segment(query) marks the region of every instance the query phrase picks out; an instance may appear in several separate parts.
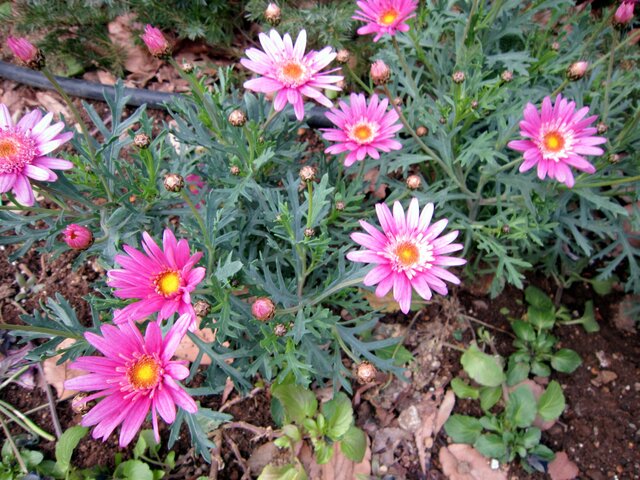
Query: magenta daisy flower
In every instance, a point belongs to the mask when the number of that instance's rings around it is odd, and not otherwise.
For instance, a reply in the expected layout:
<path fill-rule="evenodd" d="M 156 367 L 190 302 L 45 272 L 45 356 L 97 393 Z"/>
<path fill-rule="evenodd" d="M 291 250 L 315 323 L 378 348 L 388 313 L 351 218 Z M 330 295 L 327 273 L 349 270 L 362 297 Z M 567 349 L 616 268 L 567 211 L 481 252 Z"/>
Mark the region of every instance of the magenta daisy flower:
<path fill-rule="evenodd" d="M 176 382 L 189 376 L 189 369 L 185 366 L 186 362 L 171 360 L 191 321 L 188 315 L 183 315 L 176 322 L 163 339 L 162 332 L 158 322 L 149 322 L 144 337 L 132 321 L 117 326 L 105 325 L 101 327 L 102 336 L 89 332 L 85 333 L 86 340 L 105 356 L 82 356 L 70 364 L 71 368 L 89 372 L 65 382 L 64 388 L 86 392 L 98 391 L 78 403 L 86 403 L 99 398 L 104 398 L 82 418 L 81 424 L 86 427 L 95 425 L 92 435 L 94 439 L 101 438 L 104 442 L 118 425 L 122 424 L 119 440 L 120 447 L 128 445 L 137 433 L 150 410 L 155 438 L 159 442 L 158 423 L 158 413 L 167 424 L 172 424 L 176 416 L 176 405 L 190 413 L 195 413 L 198 408 L 194 401 Z"/>
<path fill-rule="evenodd" d="M 466 263 L 465 259 L 445 255 L 462 249 L 463 245 L 450 243 L 459 235 L 457 230 L 438 238 L 448 223 L 447 219 L 440 220 L 430 225 L 435 206 L 429 202 L 420 213 L 418 199 L 412 198 L 406 215 L 400 203 L 396 201 L 393 206 L 393 215 L 385 203 L 376 204 L 376 211 L 383 232 L 361 219 L 360 224 L 367 233 L 352 233 L 351 238 L 366 249 L 348 253 L 347 258 L 353 262 L 371 263 L 377 265 L 364 277 L 364 284 L 368 286 L 377 284 L 375 295 L 383 298 L 393 287 L 393 295 L 403 313 L 408 313 L 411 304 L 412 288 L 425 300 L 432 298 L 432 290 L 445 296 L 448 291 L 444 280 L 457 285 L 461 283 L 459 279 L 443 267 L 462 265 Z"/>
<path fill-rule="evenodd" d="M 606 142 L 606 138 L 593 135 L 598 129 L 588 126 L 598 119 L 596 115 L 584 118 L 589 110 L 588 106 L 575 111 L 576 104 L 558 95 L 554 106 L 549 96 L 544 98 L 540 115 L 533 103 L 528 103 L 523 112 L 524 119 L 520 122 L 521 135 L 529 140 L 515 140 L 508 143 L 510 148 L 524 153 L 524 160 L 519 169 L 522 173 L 537 165 L 537 176 L 543 180 L 547 175 L 565 184 L 571 189 L 575 182 L 570 166 L 587 173 L 595 173 L 595 167 L 585 159 L 583 155 L 601 155 L 605 152 L 597 146 Z"/>
<path fill-rule="evenodd" d="M 418 4 L 416 0 L 360 0 L 356 2 L 360 10 L 356 10 L 355 15 L 351 18 L 368 23 L 358 29 L 357 33 L 361 35 L 375 34 L 373 41 L 377 42 L 383 35 L 387 34 L 391 36 L 395 35 L 397 31 L 406 32 L 409 30 L 409 25 L 405 22 L 409 19 L 415 17 Z"/>
<path fill-rule="evenodd" d="M 51 169 L 66 170 L 72 168 L 73 164 L 69 161 L 46 156 L 73 137 L 73 132 L 60 133 L 66 125 L 61 121 L 50 126 L 53 116 L 52 112 L 43 116 L 39 110 L 34 110 L 26 114 L 15 126 L 5 104 L 0 104 L 0 194 L 11 190 L 19 203 L 31 207 L 35 201 L 32 187 L 28 179 L 52 182 L 59 178 Z"/>
<path fill-rule="evenodd" d="M 259 39 L 264 51 L 254 48 L 246 50 L 247 59 L 240 59 L 243 66 L 262 76 L 245 82 L 244 87 L 253 91 L 265 93 L 277 93 L 274 100 L 274 107 L 277 112 L 283 110 L 287 102 L 293 105 L 296 117 L 300 122 L 304 116 L 304 107 L 303 96 L 308 97 L 327 107 L 332 107 L 332 103 L 321 91 L 325 89 L 337 91 L 342 89 L 335 85 L 344 78 L 339 75 L 329 75 L 339 69 L 320 72 L 335 59 L 336 53 L 331 47 L 327 47 L 320 51 L 311 51 L 305 54 L 307 36 L 305 30 L 301 30 L 294 45 L 288 33 L 281 37 L 275 30 L 271 30 L 268 37 L 264 32 L 259 35 Z"/>
<path fill-rule="evenodd" d="M 393 109 L 387 112 L 388 100 L 384 99 L 380 102 L 377 95 L 373 95 L 368 105 L 364 94 L 351 93 L 349 105 L 342 101 L 338 102 L 340 109 L 334 108 L 325 114 L 338 129 L 323 129 L 323 138 L 337 143 L 328 147 L 324 153 L 338 154 L 347 151 L 348 153 L 343 164 L 348 167 L 357 161 L 361 161 L 368 155 L 375 159 L 380 157 L 378 150 L 386 152 L 399 149 L 403 146 L 394 137 L 396 132 L 401 129 L 402 125 L 398 123 L 399 116 Z"/>
<path fill-rule="evenodd" d="M 139 300 L 118 311 L 115 315 L 114 322 L 121 323 L 140 320 L 153 313 L 158 312 L 158 320 L 166 319 L 176 312 L 180 314 L 189 314 L 192 320 L 190 330 L 195 330 L 196 315 L 191 302 L 190 294 L 205 277 L 205 267 L 193 268 L 203 255 L 200 251 L 191 256 L 188 242 L 184 239 L 177 241 L 171 230 L 165 229 L 163 237 L 163 250 L 161 250 L 148 233 L 144 232 L 142 244 L 145 254 L 128 245 L 123 246 L 127 255 L 116 255 L 115 261 L 124 268 L 108 271 L 109 286 L 116 288 L 114 294 L 120 298 L 134 298 Z"/>

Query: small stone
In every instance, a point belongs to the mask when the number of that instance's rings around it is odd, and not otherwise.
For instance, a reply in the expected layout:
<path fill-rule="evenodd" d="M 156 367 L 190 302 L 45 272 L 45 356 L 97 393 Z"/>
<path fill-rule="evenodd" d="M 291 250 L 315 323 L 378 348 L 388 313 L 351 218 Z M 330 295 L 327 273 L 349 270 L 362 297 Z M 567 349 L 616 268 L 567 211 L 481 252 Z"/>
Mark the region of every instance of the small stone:
<path fill-rule="evenodd" d="M 500 465 L 500 464 L 498 460 L 494 458 L 495 459 L 491 459 L 490 466 L 492 470 L 496 470 L 499 469 Z"/>
<path fill-rule="evenodd" d="M 398 418 L 398 423 L 400 427 L 404 430 L 414 433 L 419 429 L 422 423 L 417 407 L 415 405 L 411 405 L 406 409 L 401 412 Z"/>

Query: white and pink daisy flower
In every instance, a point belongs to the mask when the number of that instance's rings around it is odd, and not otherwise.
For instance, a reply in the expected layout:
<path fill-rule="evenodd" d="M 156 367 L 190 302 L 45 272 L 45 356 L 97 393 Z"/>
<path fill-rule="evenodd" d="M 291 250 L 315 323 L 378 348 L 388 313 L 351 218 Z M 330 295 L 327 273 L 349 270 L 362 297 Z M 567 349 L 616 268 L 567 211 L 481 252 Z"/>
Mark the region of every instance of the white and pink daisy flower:
<path fill-rule="evenodd" d="M 277 93 L 274 100 L 274 107 L 277 112 L 283 110 L 287 102 L 293 105 L 296 117 L 300 122 L 304 117 L 304 107 L 303 96 L 308 97 L 329 108 L 334 104 L 321 91 L 326 89 L 340 92 L 341 88 L 335 85 L 344 78 L 339 75 L 330 75 L 338 69 L 320 72 L 335 59 L 337 53 L 329 46 L 320 51 L 311 51 L 305 54 L 307 38 L 306 31 L 301 29 L 294 45 L 288 33 L 281 37 L 277 31 L 271 30 L 268 36 L 262 33 L 258 36 L 264 51 L 254 48 L 247 49 L 245 53 L 248 58 L 240 59 L 243 66 L 262 76 L 245 82 L 244 87 L 255 92 L 270 93 Z"/>
<path fill-rule="evenodd" d="M 405 21 L 416 16 L 415 12 L 419 3 L 414 0 L 360 0 L 356 2 L 360 10 L 356 10 L 355 15 L 351 18 L 367 23 L 358 29 L 357 33 L 361 35 L 375 34 L 373 41 L 377 42 L 380 38 L 386 34 L 394 36 L 397 31 L 406 32 L 409 30 L 409 26 Z"/>
<path fill-rule="evenodd" d="M 196 315 L 192 305 L 190 294 L 205 277 L 205 267 L 194 267 L 202 256 L 200 251 L 191 256 L 188 242 L 184 239 L 177 241 L 171 230 L 165 229 L 163 237 L 163 250 L 161 250 L 148 233 L 144 232 L 142 245 L 145 254 L 128 245 L 123 246 L 127 255 L 116 255 L 115 261 L 124 268 L 108 271 L 109 285 L 115 288 L 114 295 L 120 298 L 139 300 L 115 312 L 114 320 L 117 324 L 141 320 L 153 313 L 158 312 L 158 320 L 166 319 L 175 313 L 190 315 L 191 321 L 189 329 L 193 331 L 196 327 Z"/>
<path fill-rule="evenodd" d="M 537 165 L 537 176 L 543 180 L 547 175 L 572 188 L 575 182 L 570 166 L 587 173 L 595 173 L 595 167 L 585 159 L 582 155 L 603 155 L 604 151 L 595 145 L 605 144 L 608 139 L 592 135 L 598 130 L 589 126 L 597 119 L 597 115 L 586 117 L 590 107 L 584 107 L 576 111 L 576 104 L 558 95 L 554 106 L 549 96 L 544 98 L 540 114 L 532 103 L 528 103 L 523 112 L 524 119 L 520 122 L 520 134 L 529 140 L 515 140 L 508 143 L 509 148 L 523 152 L 524 160 L 518 171 L 524 172 Z"/>
<path fill-rule="evenodd" d="M 49 113 L 43 116 L 39 110 L 34 110 L 26 114 L 15 126 L 5 104 L 0 104 L 0 194 L 11 190 L 20 204 L 31 207 L 35 201 L 32 187 L 29 179 L 52 182 L 59 178 L 51 169 L 64 170 L 71 169 L 74 164 L 69 161 L 46 156 L 73 137 L 73 132 L 60 133 L 66 127 L 62 121 L 51 125 L 53 114 Z"/>
<path fill-rule="evenodd" d="M 406 314 L 410 310 L 412 295 L 412 287 L 424 300 L 431 300 L 432 290 L 445 296 L 448 292 L 445 280 L 457 285 L 461 280 L 443 267 L 464 265 L 467 260 L 445 255 L 462 249 L 463 245 L 451 243 L 458 235 L 458 230 L 439 237 L 449 221 L 445 218 L 430 225 L 435 206 L 429 202 L 420 213 L 418 199 L 412 198 L 406 215 L 399 201 L 393 204 L 393 214 L 383 202 L 376 205 L 376 211 L 383 232 L 362 219 L 359 223 L 367 233 L 352 233 L 351 238 L 366 249 L 348 253 L 347 258 L 355 262 L 369 263 L 377 265 L 363 278 L 366 286 L 378 285 L 375 292 L 377 297 L 383 297 L 393 288 L 394 299 L 398 302 L 402 312 Z"/>
<path fill-rule="evenodd" d="M 185 362 L 171 360 L 191 321 L 188 315 L 182 315 L 164 337 L 158 322 L 150 322 L 143 337 L 133 321 L 116 326 L 104 324 L 101 328 L 101 336 L 90 332 L 85 333 L 86 340 L 104 356 L 83 356 L 71 363 L 70 368 L 81 370 L 89 373 L 66 381 L 64 388 L 86 392 L 98 391 L 77 403 L 86 403 L 99 398 L 104 398 L 82 418 L 81 425 L 89 427 L 95 425 L 92 434 L 93 438 L 105 441 L 118 425 L 122 424 L 118 443 L 123 448 L 131 442 L 151 409 L 153 430 L 157 442 L 159 441 L 158 414 L 168 424 L 174 423 L 176 415 L 176 405 L 190 413 L 197 413 L 198 406 L 176 381 L 185 379 L 190 374 Z"/>
<path fill-rule="evenodd" d="M 376 94 L 372 96 L 368 105 L 364 94 L 352 93 L 350 97 L 350 105 L 340 100 L 339 109 L 333 108 L 325 115 L 339 128 L 323 129 L 323 138 L 337 143 L 328 147 L 324 153 L 337 154 L 348 151 L 344 164 L 347 168 L 357 161 L 362 161 L 367 155 L 375 159 L 380 157 L 378 150 L 385 152 L 402 148 L 401 143 L 394 139 L 395 133 L 401 129 L 402 125 L 398 123 L 398 114 L 392 109 L 387 112 L 388 100 L 384 98 L 381 102 Z"/>

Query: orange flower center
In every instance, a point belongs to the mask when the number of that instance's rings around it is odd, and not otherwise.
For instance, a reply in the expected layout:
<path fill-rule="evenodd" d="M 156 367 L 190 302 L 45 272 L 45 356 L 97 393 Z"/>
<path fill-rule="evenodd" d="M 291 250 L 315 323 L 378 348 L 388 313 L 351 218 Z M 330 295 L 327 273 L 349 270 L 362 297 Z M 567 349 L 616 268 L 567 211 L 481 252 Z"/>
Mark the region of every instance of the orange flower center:
<path fill-rule="evenodd" d="M 386 11 L 381 15 L 379 19 L 379 23 L 384 26 L 388 26 L 392 24 L 397 18 L 399 13 L 395 10 L 391 9 L 391 10 Z"/>
<path fill-rule="evenodd" d="M 544 145 L 546 149 L 552 152 L 558 152 L 563 148 L 565 144 L 565 140 L 563 136 L 557 132 L 550 132 L 545 135 L 543 141 Z"/>
<path fill-rule="evenodd" d="M 365 141 L 369 140 L 372 135 L 372 130 L 369 125 L 364 124 L 366 125 L 359 125 L 353 129 L 353 135 L 359 140 L 364 142 Z"/>
<path fill-rule="evenodd" d="M 395 252 L 399 262 L 403 267 L 408 267 L 413 265 L 419 261 L 420 257 L 420 253 L 418 247 L 414 243 L 410 242 L 405 242 L 398 245 Z"/>
<path fill-rule="evenodd" d="M 0 158 L 4 158 L 13 156 L 18 153 L 18 148 L 14 141 L 9 138 L 5 138 L 7 139 L 0 140 Z"/>
<path fill-rule="evenodd" d="M 282 72 L 283 76 L 292 81 L 296 81 L 300 79 L 304 74 L 304 70 L 302 66 L 297 62 L 292 61 L 285 64 L 282 68 Z"/>
<path fill-rule="evenodd" d="M 154 358 L 148 355 L 141 355 L 129 368 L 127 374 L 130 384 L 136 389 L 147 389 L 155 387 L 159 382 L 161 374 L 161 367 L 158 361 Z"/>
<path fill-rule="evenodd" d="M 160 294 L 165 296 L 169 296 L 175 293 L 179 290 L 180 286 L 180 275 L 178 271 L 168 270 L 158 275 L 154 281 L 154 284 L 156 288 L 156 292 Z"/>

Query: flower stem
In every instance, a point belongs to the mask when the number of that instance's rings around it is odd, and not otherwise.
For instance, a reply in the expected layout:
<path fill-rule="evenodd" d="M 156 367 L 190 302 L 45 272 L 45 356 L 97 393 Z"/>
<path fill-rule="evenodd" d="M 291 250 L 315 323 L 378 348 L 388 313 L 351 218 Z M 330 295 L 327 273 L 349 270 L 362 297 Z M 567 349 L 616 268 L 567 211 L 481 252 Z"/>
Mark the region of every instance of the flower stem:
<path fill-rule="evenodd" d="M 307 228 L 311 228 L 312 226 L 313 204 L 313 182 L 311 181 L 307 181 L 308 201 L 308 207 L 307 224 Z"/>
<path fill-rule="evenodd" d="M 615 57 L 615 52 L 616 46 L 618 42 L 618 33 L 614 30 L 612 33 L 611 51 L 609 57 L 605 87 L 603 105 L 602 121 L 606 123 L 609 111 L 610 105 L 610 95 L 614 61 Z"/>
<path fill-rule="evenodd" d="M 419 95 L 419 91 L 415 82 L 412 72 L 407 63 L 404 55 L 402 52 L 395 36 L 392 36 L 392 43 L 407 78 L 413 91 L 414 97 Z"/>
<path fill-rule="evenodd" d="M 54 441 L 55 437 L 42 429 L 14 407 L 11 405 L 1 400 L 0 401 L 0 411 L 10 418 L 15 417 L 19 418 L 20 422 L 17 421 L 18 424 L 23 423 L 29 428 L 26 429 L 32 432 L 49 441 Z"/>
<path fill-rule="evenodd" d="M 25 475 L 28 474 L 28 470 L 24 461 L 12 437 L 3 420 L 0 417 L 0 424 L 7 440 L 12 450 L 21 470 Z"/>
<path fill-rule="evenodd" d="M 344 66 L 350 77 L 362 88 L 370 95 L 374 92 L 373 91 L 371 87 L 364 83 L 364 82 L 351 68 L 347 62 Z"/>
<path fill-rule="evenodd" d="M 341 348 L 354 362 L 359 363 L 360 363 L 360 359 L 355 356 L 351 351 L 344 341 L 340 335 L 338 330 L 336 326 L 334 325 L 332 329 L 333 331 L 334 337 L 337 341 Z"/>
<path fill-rule="evenodd" d="M 208 254 L 207 270 L 211 272 L 213 268 L 214 254 L 215 249 L 211 241 L 210 236 L 203 218 L 202 217 L 191 199 L 185 190 L 183 189 L 180 193 L 182 197 L 189 207 L 193 214 L 200 228 L 203 235 Z"/>
<path fill-rule="evenodd" d="M 607 180 L 599 182 L 579 184 L 574 185 L 574 188 L 593 188 L 600 187 L 613 186 L 620 185 L 628 183 L 632 183 L 640 181 L 640 174 L 635 176 L 629 177 L 618 178 L 611 180 Z"/>

